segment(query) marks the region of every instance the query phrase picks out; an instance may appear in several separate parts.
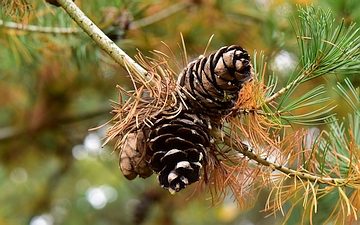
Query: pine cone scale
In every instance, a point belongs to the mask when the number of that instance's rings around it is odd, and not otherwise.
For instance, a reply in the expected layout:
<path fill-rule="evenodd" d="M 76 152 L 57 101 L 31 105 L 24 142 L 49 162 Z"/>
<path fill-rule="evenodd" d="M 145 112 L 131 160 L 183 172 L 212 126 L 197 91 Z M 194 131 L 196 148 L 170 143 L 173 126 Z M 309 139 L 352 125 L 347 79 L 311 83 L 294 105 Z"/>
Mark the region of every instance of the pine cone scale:
<path fill-rule="evenodd" d="M 166 149 L 165 142 L 167 139 L 172 137 L 174 136 L 170 133 L 166 133 L 168 134 L 159 135 L 149 141 L 149 149 L 156 149 L 158 151 L 162 151 L 162 150 Z"/>

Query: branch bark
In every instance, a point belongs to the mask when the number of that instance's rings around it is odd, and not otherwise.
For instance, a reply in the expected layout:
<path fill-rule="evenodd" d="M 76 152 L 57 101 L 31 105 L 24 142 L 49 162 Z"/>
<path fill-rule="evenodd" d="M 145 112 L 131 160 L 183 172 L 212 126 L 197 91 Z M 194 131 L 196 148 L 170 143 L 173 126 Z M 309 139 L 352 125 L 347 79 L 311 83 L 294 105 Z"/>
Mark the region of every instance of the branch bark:
<path fill-rule="evenodd" d="M 289 168 L 278 164 L 274 162 L 271 162 L 264 158 L 262 158 L 256 155 L 251 148 L 251 147 L 246 144 L 242 143 L 240 143 L 241 147 L 237 148 L 231 143 L 233 143 L 230 137 L 224 135 L 223 139 L 225 144 L 230 147 L 234 148 L 234 150 L 244 155 L 253 160 L 261 165 L 272 168 L 274 170 L 276 170 L 285 174 L 289 176 L 290 177 L 294 177 L 298 179 L 325 184 L 333 186 L 342 186 L 346 183 L 346 179 L 338 178 L 324 177 L 313 174 L 311 174 L 306 171 L 300 171 Z"/>
<path fill-rule="evenodd" d="M 35 32 L 45 33 L 64 34 L 72 34 L 81 32 L 81 29 L 77 28 L 69 27 L 45 27 L 33 25 L 28 25 L 19 23 L 11 22 L 5 22 L 2 20 L 0 20 L 0 26 L 2 26 L 6 28 L 21 30 Z"/>

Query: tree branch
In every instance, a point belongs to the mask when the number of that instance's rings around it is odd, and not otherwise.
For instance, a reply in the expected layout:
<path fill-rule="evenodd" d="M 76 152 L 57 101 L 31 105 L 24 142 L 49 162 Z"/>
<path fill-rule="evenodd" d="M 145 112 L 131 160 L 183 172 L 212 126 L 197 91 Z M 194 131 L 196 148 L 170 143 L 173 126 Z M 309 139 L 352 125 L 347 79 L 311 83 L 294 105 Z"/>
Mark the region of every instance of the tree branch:
<path fill-rule="evenodd" d="M 271 168 L 271 169 L 279 171 L 289 176 L 290 177 L 294 177 L 298 179 L 325 184 L 333 186 L 342 186 L 346 183 L 346 179 L 339 178 L 323 177 L 311 174 L 306 171 L 300 171 L 289 168 L 278 164 L 274 162 L 271 162 L 264 158 L 262 158 L 255 154 L 253 150 L 252 150 L 250 146 L 244 143 L 240 143 L 242 147 L 233 149 L 238 152 L 255 161 L 261 165 L 263 165 Z M 223 136 L 224 143 L 228 146 L 229 146 L 233 148 L 235 147 L 231 138 L 227 136 Z"/>
<path fill-rule="evenodd" d="M 255 107 L 255 109 L 259 109 L 260 108 L 266 104 L 267 104 L 273 101 L 282 95 L 290 89 L 300 83 L 309 73 L 310 72 L 306 71 L 304 73 L 293 81 L 288 84 L 287 86 L 282 88 L 278 91 L 269 97 L 267 98 L 262 102 Z"/>
<path fill-rule="evenodd" d="M 121 49 L 109 38 L 82 12 L 72 0 L 57 0 L 58 2 L 73 20 L 93 39 L 106 53 L 118 63 L 125 68 L 131 66 L 133 70 L 146 77 L 147 71 L 137 63 Z"/>
<path fill-rule="evenodd" d="M 77 28 L 69 27 L 45 27 L 33 25 L 28 25 L 19 23 L 11 22 L 5 22 L 2 20 L 0 20 L 0 26 L 2 26 L 6 28 L 21 30 L 35 32 L 45 33 L 64 34 L 70 34 L 77 33 L 81 32 L 81 29 Z"/>

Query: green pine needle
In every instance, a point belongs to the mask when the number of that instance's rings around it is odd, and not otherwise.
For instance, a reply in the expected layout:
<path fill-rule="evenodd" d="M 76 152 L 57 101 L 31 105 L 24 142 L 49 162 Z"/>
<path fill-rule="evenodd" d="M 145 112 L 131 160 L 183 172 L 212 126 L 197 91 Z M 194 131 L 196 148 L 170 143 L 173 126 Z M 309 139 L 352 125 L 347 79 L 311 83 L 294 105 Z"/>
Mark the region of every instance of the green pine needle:
<path fill-rule="evenodd" d="M 337 85 L 337 90 L 336 88 L 332 88 L 339 94 L 339 96 L 343 98 L 350 107 L 359 115 L 360 115 L 360 111 L 359 107 L 360 99 L 359 88 L 355 89 L 355 87 L 354 87 L 349 79 L 350 78 L 345 78 L 345 82 L 347 86 L 347 88 L 343 87 L 339 82 Z M 350 93 L 347 92 L 349 91 Z"/>
<path fill-rule="evenodd" d="M 292 18 L 292 25 L 297 37 L 300 54 L 300 60 L 298 65 L 290 76 L 285 87 L 273 94 L 275 88 L 270 88 L 264 102 L 267 103 L 279 97 L 277 107 L 277 111 L 283 119 L 293 123 L 312 125 L 322 122 L 328 123 L 333 120 L 331 111 L 335 107 L 330 103 L 307 114 L 301 115 L 293 115 L 294 110 L 329 102 L 330 99 L 325 97 L 319 97 L 326 92 L 324 87 L 318 87 L 312 90 L 293 101 L 291 98 L 301 84 L 323 75 L 332 74 L 357 74 L 360 70 L 360 29 L 355 29 L 355 23 L 346 28 L 344 21 L 339 24 L 335 24 L 335 20 L 330 10 L 325 10 L 311 6 L 304 8 L 298 6 L 298 19 Z M 343 89 L 339 88 L 339 93 L 342 93 L 343 98 L 349 102 L 349 98 Z M 269 78 L 269 87 L 275 86 L 276 81 Z M 352 87 L 352 92 L 357 92 Z M 355 104 L 350 104 L 353 109 Z"/>
<path fill-rule="evenodd" d="M 309 160 L 318 162 L 322 172 L 321 173 L 325 172 L 334 177 L 340 177 L 345 178 L 355 170 L 353 167 L 357 165 L 358 159 L 358 151 L 360 148 L 360 106 L 359 89 L 355 89 L 350 81 L 347 77 L 345 81 L 347 88 L 340 84 L 338 84 L 335 90 L 354 111 L 349 115 L 347 119 L 344 118 L 342 122 L 337 121 L 335 117 L 330 117 L 325 121 L 328 125 L 328 131 L 325 131 L 321 138 L 315 142 L 313 147 L 316 148 L 316 159 L 309 159 Z"/>
<path fill-rule="evenodd" d="M 325 97 L 320 99 L 317 99 L 313 101 L 308 101 L 315 98 L 327 92 L 324 86 L 325 85 L 319 85 L 321 86 L 316 87 L 290 103 L 281 110 L 278 111 L 281 113 L 293 111 L 297 109 L 325 102 L 328 102 L 330 98 L 329 97 Z"/>
<path fill-rule="evenodd" d="M 281 115 L 280 117 L 285 120 L 291 123 L 299 124 L 309 126 L 321 125 L 321 124 L 333 122 L 332 118 L 333 118 L 334 114 L 328 114 L 337 106 L 331 106 L 331 104 L 328 104 L 308 113 L 300 115 Z"/>
<path fill-rule="evenodd" d="M 312 5 L 305 8 L 298 7 L 299 21 L 298 23 L 293 18 L 293 26 L 298 39 L 298 43 L 301 55 L 301 62 L 304 73 L 307 74 L 302 81 L 303 82 L 327 74 L 339 73 L 342 74 L 350 74 L 360 70 L 359 50 L 360 42 L 360 29 L 354 29 L 355 23 L 346 28 L 343 20 L 339 25 L 336 25 L 331 10 L 326 11 L 320 8 L 315 9 Z"/>

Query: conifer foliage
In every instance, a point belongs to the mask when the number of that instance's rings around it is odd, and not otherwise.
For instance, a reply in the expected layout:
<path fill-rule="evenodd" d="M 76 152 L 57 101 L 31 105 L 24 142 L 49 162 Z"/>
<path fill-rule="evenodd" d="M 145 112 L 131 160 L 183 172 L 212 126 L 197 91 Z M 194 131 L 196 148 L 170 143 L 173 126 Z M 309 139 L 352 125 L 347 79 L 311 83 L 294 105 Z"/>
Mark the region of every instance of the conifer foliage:
<path fill-rule="evenodd" d="M 359 88 L 352 84 L 350 76 L 360 74 L 360 30 L 354 23 L 347 26 L 344 21 L 337 23 L 331 12 L 311 6 L 297 8 L 297 15 L 290 19 L 298 46 L 298 58 L 291 73 L 281 75 L 288 79 L 283 87 L 278 87 L 276 74 L 268 76 L 264 53 L 249 54 L 243 47 L 232 45 L 221 47 L 212 53 L 202 55 L 197 59 L 188 63 L 184 37 L 182 47 L 183 65 L 178 65 L 171 49 L 165 44 L 170 54 L 154 50 L 151 58 L 139 52 L 135 61 L 130 57 L 102 32 L 76 5 L 72 0 L 47 1 L 62 8 L 52 7 L 62 13 L 66 12 L 102 49 L 127 71 L 133 86 L 130 90 L 117 84 L 120 99 L 111 102 L 113 118 L 103 125 L 107 125 L 104 144 L 115 141 L 114 152 L 118 153 L 120 170 L 127 179 L 146 178 L 156 175 L 159 185 L 173 194 L 186 188 L 190 185 L 198 184 L 197 190 L 205 190 L 210 193 L 213 204 L 220 202 L 230 193 L 241 207 L 247 208 L 255 203 L 262 189 L 267 189 L 268 194 L 264 212 L 286 214 L 285 205 L 290 202 L 286 219 L 297 209 L 303 207 L 302 223 L 312 222 L 313 216 L 320 209 L 319 204 L 330 196 L 333 204 L 328 218 L 321 222 L 337 224 L 350 223 L 358 219 L 360 167 L 359 153 L 360 145 L 360 101 Z M 346 119 L 340 120 L 334 112 L 336 105 L 326 93 L 331 89 L 322 84 L 308 89 L 307 82 L 316 78 L 325 77 L 324 81 L 331 76 L 341 80 L 332 90 L 351 111 Z M 39 26 L 24 26 L 3 22 L 0 26 L 37 32 L 59 33 L 69 35 L 82 32 L 78 29 L 50 29 Z M 60 123 L 67 119 L 55 119 L 62 105 L 56 105 L 62 97 L 45 99 L 39 108 L 51 108 L 48 121 Z M 9 1 L 3 1 L 2 5 L 14 5 L 5 12 L 10 16 L 32 13 L 26 0 L 18 0 L 13 4 Z M 202 1 L 189 1 L 175 5 L 178 10 L 198 4 Z M 127 19 L 125 29 L 133 29 L 143 23 L 135 23 Z M 45 121 L 34 127 L 53 126 Z M 165 17 L 163 13 L 155 17 L 151 16 L 150 21 Z M 161 193 L 153 197 L 169 196 Z M 28 54 L 17 54 L 28 58 Z M 13 32 L 7 32 L 17 38 Z M 40 42 L 41 38 L 33 38 Z"/>

